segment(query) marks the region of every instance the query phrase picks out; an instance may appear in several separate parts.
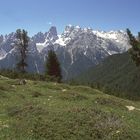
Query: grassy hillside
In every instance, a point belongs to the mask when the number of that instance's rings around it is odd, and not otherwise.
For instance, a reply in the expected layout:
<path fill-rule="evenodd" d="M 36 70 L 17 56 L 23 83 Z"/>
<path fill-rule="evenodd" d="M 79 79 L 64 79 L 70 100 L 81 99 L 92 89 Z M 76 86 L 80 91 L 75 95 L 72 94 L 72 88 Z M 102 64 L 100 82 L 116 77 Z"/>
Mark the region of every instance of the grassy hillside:
<path fill-rule="evenodd" d="M 76 82 L 80 83 L 81 84 L 96 86 L 103 89 L 107 92 L 113 94 L 115 94 L 122 97 L 127 97 L 131 99 L 140 99 L 140 68 L 137 68 L 133 62 L 132 61 L 128 53 L 123 53 L 125 54 L 119 54 L 111 56 L 106 59 L 100 64 L 95 67 L 90 69 L 86 72 L 85 72 L 76 78 Z"/>
<path fill-rule="evenodd" d="M 63 84 L 41 82 L 28 80 L 26 85 L 19 85 L 17 80 L 12 80 L 4 77 L 0 77 L 0 140 L 54 140 L 102 140 L 139 140 L 140 136 L 140 102 L 133 102 L 128 100 L 124 100 L 116 97 L 107 95 L 97 90 L 82 86 L 71 86 Z"/>

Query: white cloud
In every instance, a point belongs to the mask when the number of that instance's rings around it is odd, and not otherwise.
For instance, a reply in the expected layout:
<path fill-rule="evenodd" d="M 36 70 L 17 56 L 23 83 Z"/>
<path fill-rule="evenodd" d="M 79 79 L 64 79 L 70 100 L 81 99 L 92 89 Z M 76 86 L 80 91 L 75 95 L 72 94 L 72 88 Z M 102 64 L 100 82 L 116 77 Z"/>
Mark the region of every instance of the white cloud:
<path fill-rule="evenodd" d="M 48 22 L 49 25 L 52 25 L 52 22 Z"/>

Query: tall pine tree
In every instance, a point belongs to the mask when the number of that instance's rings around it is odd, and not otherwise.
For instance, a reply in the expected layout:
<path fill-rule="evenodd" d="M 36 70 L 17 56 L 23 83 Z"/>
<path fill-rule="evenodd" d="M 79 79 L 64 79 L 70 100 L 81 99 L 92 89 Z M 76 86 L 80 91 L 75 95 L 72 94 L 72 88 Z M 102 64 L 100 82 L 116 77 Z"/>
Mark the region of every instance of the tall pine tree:
<path fill-rule="evenodd" d="M 19 54 L 18 53 L 19 59 L 19 60 L 17 64 L 17 68 L 20 72 L 24 73 L 27 71 L 25 70 L 28 65 L 27 65 L 26 61 L 28 49 L 28 46 L 29 38 L 27 34 L 27 31 L 19 29 L 16 31 L 16 40 L 15 45 L 17 50 Z"/>
<path fill-rule="evenodd" d="M 48 53 L 48 55 L 46 65 L 46 75 L 56 78 L 58 82 L 61 82 L 62 77 L 61 73 L 61 69 L 60 64 L 56 55 L 54 51 L 52 50 L 51 49 Z"/>
<path fill-rule="evenodd" d="M 138 32 L 138 40 L 140 43 L 140 32 Z"/>
<path fill-rule="evenodd" d="M 127 29 L 127 33 L 129 38 L 129 41 L 132 46 L 132 47 L 129 51 L 130 54 L 133 61 L 135 62 L 136 66 L 140 66 L 140 43 L 139 36 L 140 38 L 140 33 L 138 33 L 138 38 L 137 40 L 135 36 L 133 36 L 133 35 L 129 29 Z"/>

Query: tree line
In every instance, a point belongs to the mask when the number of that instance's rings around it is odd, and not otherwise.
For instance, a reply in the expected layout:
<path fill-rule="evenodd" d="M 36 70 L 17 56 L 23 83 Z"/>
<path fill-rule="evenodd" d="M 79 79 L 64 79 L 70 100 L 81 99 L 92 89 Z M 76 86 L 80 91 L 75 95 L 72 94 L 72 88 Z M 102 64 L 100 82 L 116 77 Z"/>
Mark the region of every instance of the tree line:
<path fill-rule="evenodd" d="M 18 52 L 18 60 L 16 66 L 17 71 L 24 74 L 25 73 L 27 73 L 26 68 L 27 68 L 29 64 L 27 64 L 27 56 L 29 43 L 29 39 L 27 31 L 19 29 L 16 32 L 16 39 L 14 45 L 14 46 Z M 45 73 L 46 76 L 49 76 L 56 79 L 57 82 L 61 82 L 62 78 L 60 63 L 55 52 L 53 50 L 49 50 L 48 53 L 46 60 Z"/>

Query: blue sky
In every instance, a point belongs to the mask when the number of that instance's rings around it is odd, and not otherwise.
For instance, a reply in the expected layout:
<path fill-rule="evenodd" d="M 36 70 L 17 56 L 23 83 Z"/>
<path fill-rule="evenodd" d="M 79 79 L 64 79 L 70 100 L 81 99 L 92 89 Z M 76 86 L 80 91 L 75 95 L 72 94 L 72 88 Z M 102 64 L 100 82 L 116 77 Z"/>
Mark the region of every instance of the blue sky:
<path fill-rule="evenodd" d="M 139 15 L 140 0 L 0 0 L 0 34 L 5 34 L 14 31 L 18 28 L 23 28 L 27 30 L 30 36 L 40 31 L 44 32 L 48 30 L 52 25 L 57 27 L 59 34 L 63 31 L 66 25 L 70 24 L 74 25 L 78 25 L 82 27 L 91 27 L 96 30 L 103 30 L 107 31 L 112 30 L 126 29 L 128 26 L 132 31 L 133 33 L 137 33 L 140 29 L 140 13 Z"/>

